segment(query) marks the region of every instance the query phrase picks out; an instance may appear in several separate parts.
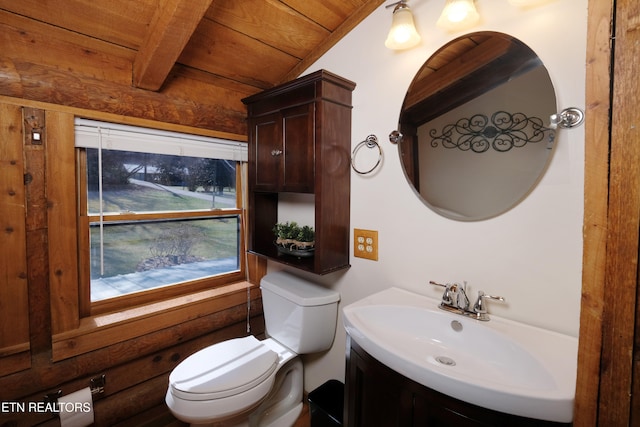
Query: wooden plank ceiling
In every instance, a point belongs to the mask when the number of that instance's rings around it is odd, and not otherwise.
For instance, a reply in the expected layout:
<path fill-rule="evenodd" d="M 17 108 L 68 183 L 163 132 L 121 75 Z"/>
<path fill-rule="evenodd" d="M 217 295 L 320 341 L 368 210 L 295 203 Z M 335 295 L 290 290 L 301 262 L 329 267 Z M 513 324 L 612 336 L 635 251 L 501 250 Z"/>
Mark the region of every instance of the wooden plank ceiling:
<path fill-rule="evenodd" d="M 71 76 L 59 76 L 72 71 L 78 79 L 88 77 L 112 84 L 126 84 L 131 87 L 123 93 L 145 100 L 138 89 L 168 95 L 177 78 L 188 78 L 193 88 L 203 83 L 216 85 L 217 100 L 209 100 L 211 111 L 226 111 L 228 103 L 239 104 L 240 98 L 295 78 L 381 4 L 384 0 L 58 0 L 0 0 L 0 40 L 4 53 L 0 53 L 0 76 L 16 74 L 15 82 L 0 79 L 0 95 L 39 98 L 35 93 L 29 95 L 25 82 L 38 79 L 45 83 L 54 68 L 58 79 L 69 80 Z M 39 77 L 29 75 L 28 67 L 42 68 Z M 76 62 L 69 65 L 63 61 L 75 50 Z M 237 132 L 238 126 L 222 126 L 217 130 Z M 61 103 L 85 106 L 77 101 L 67 102 L 59 92 Z M 85 107 L 94 108 L 98 102 L 89 100 Z M 92 63 L 101 56 L 102 68 Z M 239 99 L 228 99 L 237 93 Z M 84 55 L 80 60 L 77 56 L 78 52 Z M 105 111 L 117 108 L 106 106 Z"/>

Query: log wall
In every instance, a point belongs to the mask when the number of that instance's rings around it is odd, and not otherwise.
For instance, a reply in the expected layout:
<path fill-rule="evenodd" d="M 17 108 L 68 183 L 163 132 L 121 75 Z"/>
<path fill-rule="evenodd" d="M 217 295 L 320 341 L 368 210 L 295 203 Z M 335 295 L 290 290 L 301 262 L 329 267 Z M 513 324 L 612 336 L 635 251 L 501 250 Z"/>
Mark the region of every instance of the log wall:
<path fill-rule="evenodd" d="M 152 91 L 136 88 L 132 85 L 133 65 L 136 53 L 132 48 L 98 40 L 87 40 L 86 36 L 33 20 L 0 9 L 0 44 L 2 51 L 0 58 L 0 95 L 43 102 L 124 116 L 193 127 L 212 131 L 217 136 L 246 141 L 246 108 L 239 100 L 256 92 L 256 88 L 180 65 L 174 66 L 160 91 Z"/>
<path fill-rule="evenodd" d="M 2 233 L 0 248 L 0 426 L 59 425 L 58 416 L 50 411 L 32 411 L 21 409 L 34 402 L 43 402 L 43 396 L 60 390 L 64 395 L 89 386 L 91 378 L 106 375 L 105 393 L 95 396 L 95 426 L 138 425 L 151 413 L 167 418 L 164 400 L 170 371 L 188 355 L 208 345 L 231 338 L 247 335 L 247 315 L 249 298 L 251 333 L 261 337 L 264 331 L 260 290 L 247 282 L 211 291 L 190 305 L 187 297 L 180 307 L 167 305 L 171 318 L 181 319 L 158 326 L 158 317 L 140 317 L 135 324 L 145 333 L 132 333 L 132 338 L 113 339 L 113 333 L 95 334 L 89 350 L 69 349 L 66 357 L 55 357 L 56 334 L 52 325 L 52 300 L 61 297 L 57 282 L 77 276 L 76 248 L 69 245 L 76 237 L 77 212 L 74 187 L 75 163 L 66 153 L 73 152 L 73 137 L 69 138 L 71 119 L 77 115 L 117 121 L 118 117 L 108 114 L 0 96 L 0 220 Z M 250 258 L 249 271 L 264 275 L 264 262 Z M 82 327 L 75 332 L 73 322 L 69 322 L 66 333 L 82 333 Z M 137 123 L 136 119 L 128 118 L 122 121 Z M 66 340 L 69 346 L 80 341 Z M 77 307 L 77 301 L 70 300 L 69 304 Z"/>
<path fill-rule="evenodd" d="M 75 163 L 57 155 L 64 151 L 47 149 L 47 144 L 74 145 L 65 135 L 68 117 L 77 116 L 246 141 L 246 108 L 239 100 L 255 92 L 256 88 L 179 65 L 174 66 L 160 91 L 150 91 L 133 87 L 132 80 L 135 51 L 125 43 L 119 45 L 95 40 L 88 44 L 85 36 L 15 14 L 0 10 L 0 205 L 1 240 L 0 247 L 0 402 L 41 402 L 45 394 L 59 390 L 66 394 L 88 386 L 91 378 L 105 374 L 107 383 L 104 394 L 97 396 L 95 402 L 96 426 L 138 425 L 148 411 L 164 413 L 164 400 L 169 372 L 185 357 L 202 347 L 229 338 L 246 335 L 247 295 L 246 290 L 236 290 L 223 297 L 202 301 L 193 317 L 168 327 L 150 328 L 151 332 L 113 344 L 94 345 L 97 349 L 54 361 L 54 337 L 60 325 L 52 325 L 52 298 L 65 298 L 56 282 L 75 274 L 72 262 L 61 267 L 57 263 L 62 259 L 76 260 L 75 248 L 60 246 L 60 242 L 69 242 L 76 218 L 75 200 L 67 188 Z M 60 425 L 55 414 L 14 412 L 3 406 L 0 410 L 0 426 Z M 260 292 L 254 285 L 251 290 L 251 333 L 260 336 L 264 331 Z M 262 261 L 249 259 L 249 269 L 263 275 L 265 267 Z M 43 131 L 43 141 L 32 141 L 31 130 L 35 127 Z M 68 329 L 76 320 L 69 318 L 62 329 Z M 210 310 L 202 310 L 203 304 L 210 304 Z M 61 185 L 60 170 L 66 181 Z"/>

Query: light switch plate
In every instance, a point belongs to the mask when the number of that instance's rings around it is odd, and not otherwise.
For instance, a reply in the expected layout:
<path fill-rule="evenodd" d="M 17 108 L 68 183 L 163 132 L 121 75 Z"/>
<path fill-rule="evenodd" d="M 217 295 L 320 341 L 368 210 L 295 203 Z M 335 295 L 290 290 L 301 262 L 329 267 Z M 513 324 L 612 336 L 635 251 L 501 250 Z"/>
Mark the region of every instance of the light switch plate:
<path fill-rule="evenodd" d="M 357 257 L 378 261 L 378 231 L 358 229 L 354 229 L 354 256 Z"/>

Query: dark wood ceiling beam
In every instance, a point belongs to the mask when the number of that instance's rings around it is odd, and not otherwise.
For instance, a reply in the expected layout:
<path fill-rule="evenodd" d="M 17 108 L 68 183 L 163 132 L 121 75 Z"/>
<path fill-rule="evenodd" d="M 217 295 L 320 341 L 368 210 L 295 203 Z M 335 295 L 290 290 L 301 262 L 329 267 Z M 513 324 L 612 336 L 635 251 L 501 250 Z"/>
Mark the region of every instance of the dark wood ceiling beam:
<path fill-rule="evenodd" d="M 155 13 L 147 34 L 135 58 L 133 66 L 133 87 L 156 91 L 160 89 L 181 53 L 191 37 L 213 0 L 166 0 L 161 2 Z"/>

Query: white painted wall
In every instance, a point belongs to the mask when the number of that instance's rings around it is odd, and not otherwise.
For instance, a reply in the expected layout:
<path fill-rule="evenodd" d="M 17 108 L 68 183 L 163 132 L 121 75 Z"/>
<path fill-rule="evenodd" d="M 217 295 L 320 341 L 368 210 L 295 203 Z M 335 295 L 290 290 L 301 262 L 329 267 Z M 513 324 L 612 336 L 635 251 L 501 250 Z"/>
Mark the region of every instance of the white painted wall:
<path fill-rule="evenodd" d="M 407 51 L 393 52 L 383 46 L 391 21 L 391 10 L 380 7 L 310 68 L 305 74 L 323 68 L 358 83 L 353 96 L 352 148 L 370 134 L 378 135 L 384 152 L 384 162 L 375 173 L 364 177 L 352 172 L 351 199 L 351 227 L 379 230 L 379 262 L 351 257 L 351 268 L 328 276 L 307 275 L 311 279 L 338 290 L 342 295 L 341 307 L 380 290 L 395 286 L 437 297 L 441 291 L 428 285 L 428 281 L 467 281 L 472 297 L 479 290 L 506 297 L 507 305 L 490 302 L 489 312 L 511 319 L 578 336 L 581 280 L 584 158 L 584 127 L 559 132 L 557 150 L 544 178 L 526 200 L 504 215 L 482 222 L 458 222 L 436 215 L 419 201 L 405 180 L 395 146 L 388 142 L 387 136 L 396 126 L 404 95 L 415 73 L 437 48 L 462 34 L 446 32 L 434 26 L 445 2 L 440 0 L 411 0 L 410 5 L 423 40 L 420 46 Z M 562 108 L 574 106 L 584 109 L 587 0 L 556 0 L 539 7 L 523 10 L 509 4 L 507 0 L 475 0 L 484 22 L 470 31 L 490 30 L 507 33 L 520 39 L 539 55 L 548 69 L 556 91 L 558 105 Z M 331 378 L 344 379 L 345 353 L 345 334 L 340 315 L 334 347 L 324 354 L 305 356 L 305 388 L 309 391 Z M 270 262 L 269 269 L 283 269 L 280 264 Z"/>

